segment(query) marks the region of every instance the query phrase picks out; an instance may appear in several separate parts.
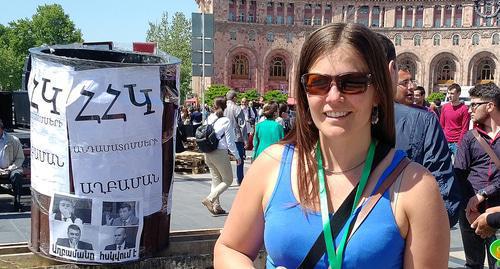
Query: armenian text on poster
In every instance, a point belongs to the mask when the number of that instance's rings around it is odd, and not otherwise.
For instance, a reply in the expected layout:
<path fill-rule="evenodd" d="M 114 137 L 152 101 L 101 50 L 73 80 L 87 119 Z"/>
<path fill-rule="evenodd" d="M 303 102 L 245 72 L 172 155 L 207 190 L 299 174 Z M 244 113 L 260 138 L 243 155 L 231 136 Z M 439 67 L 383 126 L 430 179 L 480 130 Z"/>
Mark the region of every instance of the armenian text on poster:
<path fill-rule="evenodd" d="M 71 76 L 73 72 L 62 66 L 33 58 L 32 63 L 32 69 L 29 80 L 28 87 L 28 93 L 30 102 L 31 124 L 31 176 L 31 186 L 39 192 L 50 197 L 55 192 L 69 192 L 69 172 L 68 137 L 66 121 L 66 110 L 65 106 L 67 98 L 72 88 L 72 81 Z"/>
<path fill-rule="evenodd" d="M 73 89 L 69 95 L 66 109 L 69 134 L 69 146 L 71 157 L 75 194 L 82 197 L 120 198 L 135 197 L 143 200 L 144 215 L 149 215 L 160 210 L 162 203 L 162 166 L 161 127 L 163 107 L 160 95 L 159 67 L 132 67 L 130 68 L 112 68 L 81 71 L 73 74 Z"/>

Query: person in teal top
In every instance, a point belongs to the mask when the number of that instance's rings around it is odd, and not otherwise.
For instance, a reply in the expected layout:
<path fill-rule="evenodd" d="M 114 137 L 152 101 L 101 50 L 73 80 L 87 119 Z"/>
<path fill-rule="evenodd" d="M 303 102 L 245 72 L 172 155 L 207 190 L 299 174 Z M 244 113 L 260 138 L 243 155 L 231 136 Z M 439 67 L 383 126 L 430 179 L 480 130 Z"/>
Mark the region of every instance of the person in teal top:
<path fill-rule="evenodd" d="M 280 141 L 284 136 L 284 131 L 283 127 L 279 123 L 274 120 L 277 114 L 278 105 L 275 103 L 271 103 L 263 107 L 263 114 L 266 118 L 265 120 L 257 124 L 253 139 L 254 151 L 252 160 L 255 160 L 259 155 L 264 150 L 271 145 L 276 143 Z"/>

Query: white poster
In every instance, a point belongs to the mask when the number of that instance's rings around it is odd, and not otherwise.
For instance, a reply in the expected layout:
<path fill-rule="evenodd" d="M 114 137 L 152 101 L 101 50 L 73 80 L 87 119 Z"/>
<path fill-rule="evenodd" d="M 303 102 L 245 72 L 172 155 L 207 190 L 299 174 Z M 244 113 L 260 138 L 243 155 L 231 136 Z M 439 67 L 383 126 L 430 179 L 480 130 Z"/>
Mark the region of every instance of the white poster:
<path fill-rule="evenodd" d="M 161 137 L 163 106 L 160 95 L 159 67 L 132 67 L 128 68 L 111 68 L 81 71 L 73 74 L 73 88 L 67 102 L 67 117 L 75 194 L 81 197 L 95 197 L 121 199 L 133 198 L 143 200 L 144 215 L 149 215 L 160 210 L 162 203 L 162 156 Z"/>
<path fill-rule="evenodd" d="M 28 91 L 30 103 L 31 123 L 31 186 L 40 193 L 50 196 L 55 192 L 70 192 L 68 145 L 68 137 L 66 121 L 66 111 L 65 107 L 67 98 L 72 88 L 72 72 L 63 66 L 43 61 L 33 58 L 32 63 L 32 70 L 30 74 L 28 86 Z"/>
<path fill-rule="evenodd" d="M 138 260 L 139 254 L 140 237 L 143 225 L 143 219 L 142 200 L 107 200 L 82 198 L 74 195 L 55 193 L 52 199 L 49 211 L 50 243 L 49 253 L 55 256 L 81 262 L 117 263 Z"/>

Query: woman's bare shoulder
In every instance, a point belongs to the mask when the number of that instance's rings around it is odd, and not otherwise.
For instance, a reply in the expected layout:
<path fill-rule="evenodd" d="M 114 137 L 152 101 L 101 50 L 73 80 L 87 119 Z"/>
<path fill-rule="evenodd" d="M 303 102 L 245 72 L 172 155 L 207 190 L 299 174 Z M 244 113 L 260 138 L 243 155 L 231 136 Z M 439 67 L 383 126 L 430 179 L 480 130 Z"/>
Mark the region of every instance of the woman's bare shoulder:
<path fill-rule="evenodd" d="M 247 179 L 257 185 L 253 187 L 258 188 L 267 193 L 269 186 L 273 186 L 278 176 L 281 162 L 285 148 L 285 145 L 279 144 L 274 144 L 264 150 L 252 164 L 246 173 L 244 181 Z"/>
<path fill-rule="evenodd" d="M 431 184 L 436 183 L 435 179 L 431 173 L 425 167 L 418 163 L 411 161 L 406 167 L 403 172 L 403 176 L 404 178 L 402 187 L 409 189 L 419 184 Z"/>

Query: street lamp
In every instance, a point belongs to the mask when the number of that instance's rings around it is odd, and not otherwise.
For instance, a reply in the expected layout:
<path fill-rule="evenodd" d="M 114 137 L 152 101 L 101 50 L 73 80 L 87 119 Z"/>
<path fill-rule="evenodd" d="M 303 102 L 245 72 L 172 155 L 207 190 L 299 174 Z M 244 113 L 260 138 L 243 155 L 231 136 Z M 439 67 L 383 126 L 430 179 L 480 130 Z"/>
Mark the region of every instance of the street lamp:
<path fill-rule="evenodd" d="M 474 3 L 474 9 L 475 11 L 480 17 L 485 18 L 492 18 L 496 17 L 499 13 L 500 9 L 500 0 L 475 0 Z M 484 8 L 485 6 L 484 10 L 481 10 L 483 6 Z M 497 7 L 494 9 L 495 5 Z M 490 8 L 485 8 L 488 7 Z"/>

